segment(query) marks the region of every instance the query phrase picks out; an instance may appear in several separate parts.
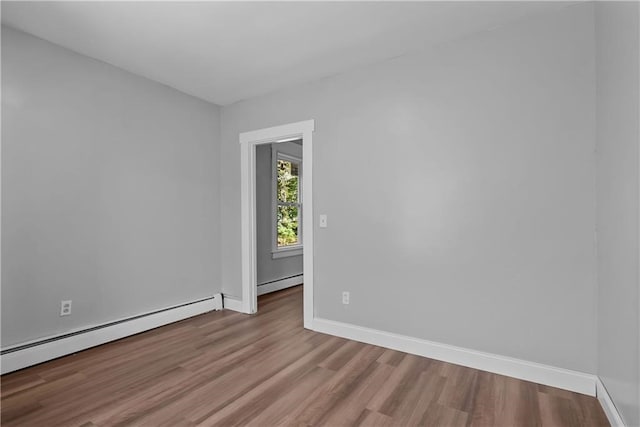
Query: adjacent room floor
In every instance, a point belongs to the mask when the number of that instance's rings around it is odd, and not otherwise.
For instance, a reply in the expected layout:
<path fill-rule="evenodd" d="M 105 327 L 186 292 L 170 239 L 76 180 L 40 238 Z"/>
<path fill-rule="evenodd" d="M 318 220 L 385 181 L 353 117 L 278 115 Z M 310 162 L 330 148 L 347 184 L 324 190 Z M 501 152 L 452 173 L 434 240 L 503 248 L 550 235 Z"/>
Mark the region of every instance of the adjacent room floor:
<path fill-rule="evenodd" d="M 230 311 L 212 312 L 10 374 L 2 377 L 1 421 L 3 426 L 108 425 L 188 426 L 195 425 L 422 425 L 445 426 L 469 425 L 496 426 L 541 425 L 568 426 L 609 425 L 596 398 L 309 331 L 302 328 L 302 286 L 259 297 L 259 314 L 248 316 Z"/>

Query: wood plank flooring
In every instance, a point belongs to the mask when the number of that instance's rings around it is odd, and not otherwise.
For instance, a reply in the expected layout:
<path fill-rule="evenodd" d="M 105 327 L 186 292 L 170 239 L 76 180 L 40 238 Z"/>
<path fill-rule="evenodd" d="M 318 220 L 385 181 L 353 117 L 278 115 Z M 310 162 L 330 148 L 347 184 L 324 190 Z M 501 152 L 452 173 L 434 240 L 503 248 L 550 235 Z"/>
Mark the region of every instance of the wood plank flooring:
<path fill-rule="evenodd" d="M 172 426 L 217 425 L 288 426 L 327 425 L 407 426 L 414 425 L 443 426 L 608 426 L 605 415 L 595 398 L 309 331 L 302 328 L 302 288 L 297 287 L 259 297 L 259 314 L 248 316 L 229 311 L 213 312 L 3 376 L 1 380 L 1 426 L 118 426 L 123 425 Z"/>

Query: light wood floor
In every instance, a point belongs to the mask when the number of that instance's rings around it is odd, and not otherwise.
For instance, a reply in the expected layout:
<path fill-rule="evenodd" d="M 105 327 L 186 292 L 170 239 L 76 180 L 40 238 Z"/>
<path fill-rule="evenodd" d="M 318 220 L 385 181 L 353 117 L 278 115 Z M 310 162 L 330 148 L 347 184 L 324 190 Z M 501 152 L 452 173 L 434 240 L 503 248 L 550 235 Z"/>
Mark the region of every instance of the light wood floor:
<path fill-rule="evenodd" d="M 259 315 L 247 316 L 229 311 L 213 312 L 7 375 L 1 378 L 1 420 L 3 426 L 38 426 L 147 425 L 151 426 L 244 425 L 268 426 L 283 425 L 421 425 L 444 426 L 472 425 L 489 426 L 575 426 L 608 425 L 604 413 L 595 398 L 309 331 L 302 328 L 302 288 L 298 287 L 259 297 Z"/>

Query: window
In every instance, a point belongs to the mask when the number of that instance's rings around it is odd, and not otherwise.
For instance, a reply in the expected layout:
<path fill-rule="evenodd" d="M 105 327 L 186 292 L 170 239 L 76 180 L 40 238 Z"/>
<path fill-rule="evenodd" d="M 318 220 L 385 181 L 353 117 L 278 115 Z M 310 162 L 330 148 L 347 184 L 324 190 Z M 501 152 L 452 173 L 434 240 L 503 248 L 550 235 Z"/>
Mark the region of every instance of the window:
<path fill-rule="evenodd" d="M 301 159 L 273 150 L 274 159 L 273 166 L 274 213 L 273 254 L 274 258 L 297 255 L 302 254 L 302 225 L 301 216 L 302 212 L 301 197 L 301 168 L 302 164 Z"/>

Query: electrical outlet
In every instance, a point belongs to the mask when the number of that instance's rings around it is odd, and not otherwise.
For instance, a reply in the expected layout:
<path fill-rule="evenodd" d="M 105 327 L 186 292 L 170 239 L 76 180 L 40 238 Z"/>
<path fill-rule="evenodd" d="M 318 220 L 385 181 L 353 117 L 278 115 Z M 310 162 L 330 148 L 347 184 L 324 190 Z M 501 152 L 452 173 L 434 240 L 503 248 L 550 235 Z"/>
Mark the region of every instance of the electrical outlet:
<path fill-rule="evenodd" d="M 72 301 L 70 300 L 62 300 L 60 306 L 60 316 L 66 316 L 71 315 Z"/>
<path fill-rule="evenodd" d="M 342 294 L 342 303 L 346 305 L 348 305 L 350 300 L 350 293 L 346 291 L 345 290 Z"/>

